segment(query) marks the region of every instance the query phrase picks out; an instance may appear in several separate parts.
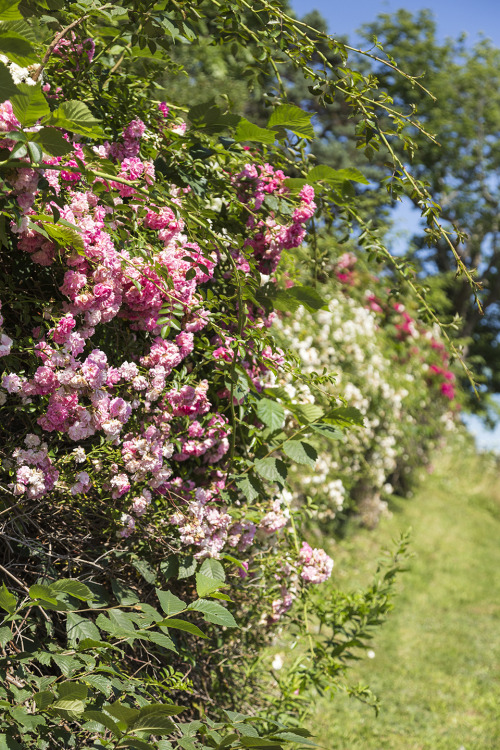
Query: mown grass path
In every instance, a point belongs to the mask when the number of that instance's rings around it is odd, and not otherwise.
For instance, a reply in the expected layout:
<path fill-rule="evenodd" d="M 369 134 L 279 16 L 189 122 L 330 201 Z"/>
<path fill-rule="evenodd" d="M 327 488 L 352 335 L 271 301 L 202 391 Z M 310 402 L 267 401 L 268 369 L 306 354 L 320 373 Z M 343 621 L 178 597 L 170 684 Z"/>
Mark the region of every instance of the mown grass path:
<path fill-rule="evenodd" d="M 434 473 L 426 476 L 412 500 L 395 501 L 392 518 L 383 520 L 377 531 L 356 533 L 343 549 L 337 548 L 335 584 L 347 589 L 367 581 L 380 547 L 411 527 L 413 556 L 408 571 L 402 576 L 394 611 L 375 639 L 373 660 L 363 658 L 350 678 L 370 685 L 382 700 L 381 714 L 376 718 L 372 709 L 342 695 L 336 695 L 333 701 L 322 698 L 311 726 L 321 746 L 332 750 L 500 750 L 500 470 L 489 457 L 477 457 L 466 442 L 443 451 L 436 461 Z"/>

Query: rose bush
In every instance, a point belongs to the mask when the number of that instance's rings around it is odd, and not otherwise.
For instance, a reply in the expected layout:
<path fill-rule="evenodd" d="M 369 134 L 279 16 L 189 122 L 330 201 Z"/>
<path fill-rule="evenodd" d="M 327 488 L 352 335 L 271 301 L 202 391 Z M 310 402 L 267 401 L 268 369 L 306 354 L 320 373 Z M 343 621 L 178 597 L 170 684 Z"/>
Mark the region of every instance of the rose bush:
<path fill-rule="evenodd" d="M 349 405 L 358 409 L 363 418 L 363 427 L 318 445 L 319 458 L 309 476 L 302 469 L 296 483 L 296 490 L 303 503 L 305 495 L 309 495 L 318 507 L 315 517 L 323 527 L 330 521 L 344 519 L 354 512 L 369 526 L 374 526 L 387 507 L 386 499 L 395 489 L 404 493 L 410 486 L 412 468 L 424 464 L 437 439 L 456 426 L 456 418 L 460 405 L 454 385 L 456 375 L 450 368 L 450 360 L 438 327 L 425 325 L 399 300 L 391 299 L 385 282 L 360 269 L 355 254 L 345 252 L 334 264 L 335 272 L 328 307 L 313 315 L 302 309 L 276 323 L 284 342 L 293 340 L 303 373 L 326 370 L 335 374 L 335 381 L 329 392 L 343 397 Z M 322 406 L 324 395 L 285 377 L 283 381 L 287 394 L 307 399 Z"/>
<path fill-rule="evenodd" d="M 326 483 L 319 513 L 367 479 L 377 492 L 404 455 L 394 444 L 407 435 L 407 424 L 421 435 L 389 361 L 403 362 L 420 327 L 405 311 L 346 292 L 355 270 L 344 263 L 344 293 L 318 289 L 316 261 L 310 260 L 293 284 L 283 269 L 304 241 L 311 219 L 329 222 L 335 205 L 339 227 L 353 220 L 354 182 L 367 183 L 358 171 L 311 168 L 306 146 L 315 134 L 310 115 L 276 96 L 265 129 L 232 112 L 228 99 L 180 110 L 158 83 L 180 69 L 169 54 L 174 43 L 195 46 L 199 37 L 234 46 L 252 83 L 266 81 L 280 25 L 280 49 L 314 82 L 320 101 L 336 92 L 348 94 L 353 110 L 370 127 L 369 111 L 381 107 L 370 79 L 327 78 L 308 61 L 316 33 L 291 20 L 277 4 L 215 3 L 174 2 L 71 3 L 6 0 L 0 7 L 0 134 L 2 306 L 0 404 L 4 434 L 1 469 L 4 584 L 0 593 L 3 674 L 1 741 L 6 747 L 231 748 L 307 743 L 307 733 L 297 725 L 309 689 L 339 684 L 350 660 L 370 642 L 372 628 L 387 613 L 404 540 L 385 574 L 362 595 L 323 600 L 318 592 L 332 572 L 333 560 L 313 539 L 304 489 L 290 466 L 315 468 L 324 437 L 334 441 L 336 467 L 320 457 L 320 476 Z M 254 690 L 263 682 L 261 650 L 285 623 L 308 649 L 291 670 L 258 696 Z M 415 355 L 416 394 L 438 389 L 444 404 L 453 394 L 451 377 L 436 339 L 437 353 L 423 382 L 420 355 Z M 325 625 L 313 640 L 311 614 Z M 307 324 L 304 310 L 318 321 Z"/>

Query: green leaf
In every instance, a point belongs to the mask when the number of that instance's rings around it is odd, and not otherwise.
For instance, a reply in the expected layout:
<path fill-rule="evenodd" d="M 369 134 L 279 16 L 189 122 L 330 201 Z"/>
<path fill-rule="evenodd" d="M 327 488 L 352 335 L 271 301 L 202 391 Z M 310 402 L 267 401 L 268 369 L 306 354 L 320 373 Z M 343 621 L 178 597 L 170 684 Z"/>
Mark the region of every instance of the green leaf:
<path fill-rule="evenodd" d="M 27 39 L 22 35 L 11 30 L 4 31 L 0 27 L 0 53 L 5 55 L 12 62 L 22 67 L 26 67 L 35 64 L 38 58 L 34 49 Z M 34 89 L 34 85 L 24 84 L 19 85 L 27 85 Z"/>
<path fill-rule="evenodd" d="M 104 711 L 116 720 L 120 728 L 124 730 L 128 728 L 131 723 L 136 719 L 139 714 L 139 710 L 128 707 L 119 702 L 115 702 L 110 705 L 105 705 L 102 707 Z"/>
<path fill-rule="evenodd" d="M 167 704 L 153 704 L 145 706 L 139 710 L 139 714 L 129 725 L 127 732 L 142 731 L 154 734 L 164 735 L 170 733 L 175 729 L 175 725 L 169 717 L 177 715 L 186 709 L 179 706 Z"/>
<path fill-rule="evenodd" d="M 244 736 L 259 737 L 259 734 L 256 728 L 251 724 L 243 722 L 239 722 L 237 727 L 239 732 Z"/>
<path fill-rule="evenodd" d="M 336 424 L 340 426 L 350 426 L 354 425 L 359 426 L 363 426 L 364 422 L 364 418 L 360 411 L 356 408 L 351 406 L 339 407 L 329 412 L 325 418 L 329 423 Z"/>
<path fill-rule="evenodd" d="M 21 745 L 14 739 L 10 736 L 3 733 L 0 736 L 0 750 L 25 750 L 22 745 Z"/>
<path fill-rule="evenodd" d="M 45 719 L 41 716 L 29 713 L 24 707 L 14 707 L 9 709 L 9 713 L 19 726 L 21 733 L 36 731 L 38 726 L 44 726 L 46 723 Z"/>
<path fill-rule="evenodd" d="M 113 687 L 111 683 L 111 680 L 103 675 L 95 674 L 84 676 L 84 678 L 86 683 L 96 690 L 108 697 L 110 696 L 113 690 Z"/>
<path fill-rule="evenodd" d="M 19 91 L 17 87 L 14 83 L 10 73 L 8 69 L 4 63 L 0 61 L 0 101 L 2 102 L 6 100 L 11 98 L 19 93 Z"/>
<path fill-rule="evenodd" d="M 56 684 L 59 699 L 70 700 L 79 700 L 84 701 L 87 699 L 88 691 L 87 686 L 81 682 L 73 681 L 69 681 L 65 682 L 59 683 Z"/>
<path fill-rule="evenodd" d="M 235 483 L 237 487 L 243 494 L 250 503 L 261 494 L 261 489 L 255 479 L 247 474 L 241 477 L 235 479 Z"/>
<path fill-rule="evenodd" d="M 0 592 L 0 607 L 6 611 L 11 614 L 15 612 L 17 604 L 17 600 L 13 594 L 8 590 L 3 582 Z"/>
<path fill-rule="evenodd" d="M 195 720 L 184 723 L 182 723 L 179 728 L 182 733 L 184 737 L 195 737 L 198 731 L 204 726 L 204 722 L 198 720 Z M 207 721 L 208 726 L 213 726 L 213 722 Z M 210 732 L 206 734 L 210 737 Z"/>
<path fill-rule="evenodd" d="M 238 627 L 238 626 L 232 614 L 223 606 L 217 603 L 203 599 L 200 599 L 189 605 L 188 609 L 194 611 L 198 611 L 202 613 L 206 621 L 227 627 Z"/>
<path fill-rule="evenodd" d="M 232 602 L 233 600 L 226 594 L 219 591 L 215 591 L 217 592 L 212 592 L 210 595 L 211 598 L 213 598 L 225 601 Z"/>
<path fill-rule="evenodd" d="M 52 592 L 50 586 L 35 584 L 30 587 L 29 592 L 29 596 L 34 600 L 41 600 L 57 606 L 58 602 L 57 597 Z"/>
<path fill-rule="evenodd" d="M 195 556 L 188 556 L 184 557 L 178 557 L 178 579 L 186 578 L 191 576 L 195 573 L 198 564 L 194 557 Z"/>
<path fill-rule="evenodd" d="M 157 743 L 154 745 L 151 744 L 142 739 L 132 737 L 128 737 L 123 739 L 120 744 L 120 748 L 132 748 L 135 750 L 153 750 L 157 747 Z"/>
<path fill-rule="evenodd" d="M 55 224 L 48 222 L 44 222 L 42 227 L 43 231 L 42 233 L 46 233 L 50 239 L 54 240 L 58 244 L 63 247 L 72 246 L 78 251 L 84 252 L 85 248 L 81 235 L 76 231 L 59 223 Z M 36 229 L 36 224 L 31 227 Z"/>
<path fill-rule="evenodd" d="M 33 657 L 37 661 L 44 666 L 46 666 L 50 664 L 52 657 L 51 653 L 41 650 L 37 650 L 39 651 L 34 652 Z"/>
<path fill-rule="evenodd" d="M 327 438 L 335 440 L 343 440 L 344 436 L 343 432 L 334 426 L 325 422 L 318 422 L 311 425 L 311 429 L 315 432 Z"/>
<path fill-rule="evenodd" d="M 76 100 L 70 100 L 63 103 L 54 111 L 45 117 L 42 124 L 61 128 L 65 130 L 85 136 L 98 138 L 104 135 L 99 121 L 93 116 L 86 104 Z"/>
<path fill-rule="evenodd" d="M 159 589 L 156 589 L 156 593 L 158 597 L 161 607 L 167 616 L 179 613 L 186 609 L 186 604 L 180 599 L 174 595 L 169 591 L 163 591 Z"/>
<path fill-rule="evenodd" d="M 157 581 L 157 576 L 155 571 L 149 563 L 145 560 L 135 560 L 131 562 L 133 566 L 141 576 L 147 583 L 153 584 Z"/>
<path fill-rule="evenodd" d="M 192 124 L 197 129 L 202 129 L 211 134 L 222 132 L 227 129 L 237 126 L 241 118 L 240 116 L 229 113 L 223 113 L 221 109 L 217 107 L 213 100 L 193 106 L 188 113 L 188 118 Z"/>
<path fill-rule="evenodd" d="M 40 40 L 39 34 L 37 32 L 35 25 L 31 26 L 21 17 L 21 18 L 5 21 L 1 19 L 2 21 L 0 28 L 3 33 L 8 32 L 12 32 L 23 37 L 32 43 L 37 44 Z"/>
<path fill-rule="evenodd" d="M 43 151 L 41 147 L 37 143 L 32 140 L 27 141 L 25 145 L 28 151 L 30 158 L 32 162 L 40 163 L 43 158 Z"/>
<path fill-rule="evenodd" d="M 245 747 L 258 748 L 263 748 L 277 750 L 281 750 L 283 746 L 274 740 L 270 740 L 263 738 L 258 738 L 245 736 L 240 738 L 240 744 Z"/>
<path fill-rule="evenodd" d="M 50 691 L 45 691 L 37 692 L 33 697 L 36 705 L 39 710 L 44 710 L 50 705 L 54 702 L 55 698 L 54 694 Z"/>
<path fill-rule="evenodd" d="M 290 191 L 294 193 L 299 192 L 304 186 L 308 184 L 308 180 L 301 178 L 285 178 L 284 184 L 288 189 Z"/>
<path fill-rule="evenodd" d="M 257 459 L 254 464 L 255 469 L 258 474 L 269 481 L 274 481 L 282 483 L 286 480 L 287 474 L 287 469 L 285 464 L 282 460 L 271 457 L 261 459 Z"/>
<path fill-rule="evenodd" d="M 306 465 L 312 468 L 315 466 L 318 456 L 317 452 L 313 446 L 301 440 L 289 440 L 283 444 L 282 449 L 285 454 L 294 461 L 300 464 Z"/>
<path fill-rule="evenodd" d="M 178 559 L 175 555 L 171 555 L 165 560 L 160 563 L 160 570 L 165 579 L 167 580 L 173 577 L 178 577 L 179 567 Z"/>
<path fill-rule="evenodd" d="M 150 605 L 146 603 L 140 603 L 133 607 L 136 613 L 133 617 L 137 618 L 137 623 L 142 627 L 145 625 L 149 625 L 156 622 L 156 623 L 163 619 L 163 615 L 159 613 L 159 611 Z"/>
<path fill-rule="evenodd" d="M 324 412 L 318 405 L 314 404 L 305 403 L 303 404 L 297 404 L 293 406 L 293 410 L 298 419 L 302 422 L 309 423 L 319 419 L 324 416 Z"/>
<path fill-rule="evenodd" d="M 21 20 L 24 18 L 18 8 L 19 0 L 0 0 L 0 21 L 8 21 Z"/>
<path fill-rule="evenodd" d="M 315 743 L 308 739 L 306 739 L 301 735 L 294 732 L 289 731 L 286 731 L 275 734 L 274 737 L 278 740 L 280 740 L 297 743 L 312 747 L 317 747 L 316 743 Z"/>
<path fill-rule="evenodd" d="M 82 714 L 85 710 L 85 704 L 82 700 L 74 699 L 63 699 L 55 701 L 51 705 L 51 711 L 60 712 L 72 714 Z"/>
<path fill-rule="evenodd" d="M 283 406 L 275 400 L 263 398 L 257 403 L 257 416 L 263 423 L 273 431 L 280 429 L 283 425 L 285 415 Z"/>
<path fill-rule="evenodd" d="M 177 744 L 184 750 L 198 750 L 198 748 L 194 741 L 189 737 L 182 737 L 177 740 Z"/>
<path fill-rule="evenodd" d="M 301 304 L 296 298 L 289 294 L 289 290 L 280 289 L 275 295 L 272 299 L 273 306 L 278 310 L 284 312 L 295 312 L 299 308 Z"/>
<path fill-rule="evenodd" d="M 274 131 L 262 128 L 250 122 L 244 118 L 241 118 L 234 134 L 234 138 L 236 142 L 252 141 L 255 142 L 269 144 L 273 144 L 276 138 L 276 134 Z"/>
<path fill-rule="evenodd" d="M 111 636 L 119 638 L 134 638 L 136 634 L 135 628 L 132 622 L 128 620 L 124 620 L 117 617 L 115 611 L 110 611 L 109 617 L 101 613 L 97 616 L 96 623 L 97 627 L 105 632 L 109 633 Z"/>
<path fill-rule="evenodd" d="M 312 168 L 307 175 L 307 182 L 311 182 L 324 181 L 332 183 L 337 183 L 349 180 L 364 184 L 369 184 L 369 182 L 359 170 L 352 168 L 341 169 L 337 170 L 325 165 L 319 165 Z"/>
<path fill-rule="evenodd" d="M 87 638 L 91 638 L 93 640 L 100 641 L 101 637 L 99 631 L 92 621 L 87 617 L 82 617 L 72 612 L 68 612 L 66 623 L 66 631 L 68 635 L 68 641 L 72 646 L 77 644 Z"/>
<path fill-rule="evenodd" d="M 166 716 L 159 713 L 151 712 L 149 716 L 140 717 L 133 722 L 128 728 L 128 732 L 144 731 L 145 732 L 157 734 L 161 736 L 171 734 L 175 729 L 175 724 Z"/>
<path fill-rule="evenodd" d="M 52 156 L 62 156 L 72 151 L 73 147 L 63 136 L 59 130 L 49 127 L 43 127 L 41 130 L 31 136 L 30 141 L 39 144 L 43 150 L 43 152 Z"/>
<path fill-rule="evenodd" d="M 40 82 L 34 86 L 25 84 L 18 84 L 18 91 L 20 92 L 11 98 L 12 109 L 15 115 L 23 127 L 29 127 L 35 125 L 39 119 L 51 113 L 41 87 Z"/>
<path fill-rule="evenodd" d="M 100 640 L 85 638 L 78 644 L 77 649 L 80 652 L 87 650 L 100 649 L 113 649 L 120 650 L 111 644 L 104 641 Z"/>
<path fill-rule="evenodd" d="M 243 714 L 239 712 L 227 710 L 224 710 L 224 712 L 229 718 L 233 725 L 236 723 L 240 723 L 252 718 L 249 714 Z"/>
<path fill-rule="evenodd" d="M 81 662 L 77 659 L 69 655 L 57 654 L 52 656 L 53 661 L 57 664 L 61 671 L 64 676 L 69 677 L 74 672 L 81 666 Z"/>
<path fill-rule="evenodd" d="M 291 104 L 282 104 L 275 109 L 271 115 L 267 124 L 268 128 L 289 130 L 302 138 L 312 139 L 315 135 L 313 127 L 310 121 L 312 116 L 311 114 L 304 111 L 295 105 Z"/>
<path fill-rule="evenodd" d="M 287 290 L 288 295 L 294 298 L 310 312 L 314 312 L 320 309 L 325 309 L 327 306 L 327 302 L 314 288 L 307 286 L 293 286 Z"/>
<path fill-rule="evenodd" d="M 93 595 L 91 591 L 86 585 L 75 579 L 62 579 L 50 584 L 50 592 L 59 592 L 68 594 L 82 601 L 87 601 L 93 598 Z"/>
<path fill-rule="evenodd" d="M 286 731 L 290 731 L 299 736 L 303 738 L 313 737 L 314 735 L 307 729 L 300 727 L 294 727 L 290 728 L 276 722 L 276 726 L 280 726 L 283 728 L 273 733 L 278 735 L 282 732 Z"/>
<path fill-rule="evenodd" d="M 318 310 L 327 308 L 327 302 L 314 288 L 306 286 L 293 286 L 286 290 L 282 289 L 278 291 L 272 300 L 274 307 L 280 311 L 289 312 L 295 312 L 301 304 L 309 311 L 312 313 Z"/>
<path fill-rule="evenodd" d="M 113 593 L 120 604 L 125 605 L 130 605 L 135 604 L 139 602 L 139 598 L 137 594 L 130 588 L 126 586 L 122 583 L 115 579 L 111 579 L 111 586 Z"/>
<path fill-rule="evenodd" d="M 118 723 L 105 713 L 98 711 L 93 710 L 85 711 L 81 718 L 88 721 L 96 722 L 115 734 L 118 738 L 122 736 Z"/>
<path fill-rule="evenodd" d="M 111 609 L 109 612 L 109 620 L 113 623 L 124 632 L 128 632 L 129 635 L 135 635 L 135 624 L 139 622 L 140 625 L 144 624 L 139 620 L 143 619 L 140 616 L 130 612 L 126 612 L 120 609 Z"/>
<path fill-rule="evenodd" d="M 161 625 L 165 627 L 170 628 L 181 630 L 203 638 L 207 637 L 200 628 L 194 624 L 190 622 L 179 619 L 171 618 L 162 621 Z"/>
<path fill-rule="evenodd" d="M 208 595 L 225 585 L 224 583 L 211 577 L 206 576 L 199 572 L 196 572 L 196 590 L 199 597 L 203 597 Z"/>
<path fill-rule="evenodd" d="M 177 654 L 177 649 L 173 641 L 167 634 L 154 631 L 148 631 L 147 641 L 148 640 L 162 647 L 173 651 Z M 139 638 L 142 638 L 141 634 L 139 634 Z"/>
<path fill-rule="evenodd" d="M 10 628 L 6 626 L 2 627 L 0 627 L 0 645 L 3 647 L 13 639 L 13 634 Z"/>
<path fill-rule="evenodd" d="M 203 562 L 200 568 L 200 573 L 207 577 L 212 578 L 216 580 L 224 582 L 226 577 L 224 569 L 221 563 L 217 560 L 210 558 L 206 558 Z"/>

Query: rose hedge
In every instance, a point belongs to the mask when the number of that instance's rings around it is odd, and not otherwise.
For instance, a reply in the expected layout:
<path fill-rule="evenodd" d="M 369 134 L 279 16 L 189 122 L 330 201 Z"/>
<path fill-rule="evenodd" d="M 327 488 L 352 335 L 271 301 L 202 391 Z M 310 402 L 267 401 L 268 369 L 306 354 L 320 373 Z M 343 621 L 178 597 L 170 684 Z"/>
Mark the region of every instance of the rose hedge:
<path fill-rule="evenodd" d="M 456 377 L 438 328 L 423 324 L 412 310 L 412 300 L 391 298 L 386 282 L 364 269 L 353 253 L 345 253 L 333 261 L 333 280 L 329 304 L 313 315 L 302 308 L 277 323 L 282 343 L 293 340 L 293 348 L 299 359 L 302 372 L 327 371 L 336 374 L 333 386 L 329 386 L 327 396 L 339 394 L 362 415 L 362 429 L 351 430 L 345 434 L 335 429 L 316 428 L 316 445 L 319 457 L 312 470 L 301 468 L 295 483 L 296 498 L 303 503 L 307 494 L 317 507 L 314 515 L 321 528 L 339 528 L 339 522 L 356 513 L 368 526 L 374 526 L 387 507 L 387 498 L 396 490 L 403 494 L 410 488 L 412 468 L 424 464 L 437 439 L 445 433 L 455 429 L 460 403 L 455 385 Z M 324 395 L 289 377 L 283 377 L 283 396 L 306 399 L 312 404 L 324 406 Z"/>
<path fill-rule="evenodd" d="M 244 2 L 220 4 L 221 16 L 209 18 L 212 4 L 131 2 L 109 3 L 0 2 L 0 134 L 2 308 L 0 404 L 3 425 L 1 520 L 5 582 L 0 592 L 3 685 L 0 747 L 231 748 L 309 744 L 299 722 L 311 690 L 341 684 L 348 662 L 369 644 L 373 627 L 384 618 L 406 543 L 403 539 L 389 565 L 363 594 L 323 597 L 318 586 L 330 577 L 334 560 L 313 541 L 310 503 L 302 498 L 312 484 L 301 468 L 315 468 L 326 437 L 337 447 L 329 465 L 320 457 L 320 519 L 343 494 L 365 482 L 377 493 L 396 467 L 395 441 L 421 432 L 413 404 L 441 390 L 441 413 L 453 387 L 443 358 L 429 364 L 439 386 L 433 386 L 411 344 L 420 326 L 402 309 L 352 293 L 340 271 L 333 298 L 317 288 L 315 263 L 309 259 L 300 278 L 290 279 L 281 258 L 297 255 L 312 217 L 330 222 L 333 204 L 339 230 L 350 223 L 355 197 L 351 182 L 367 183 L 357 170 L 308 169 L 307 141 L 315 136 L 310 115 L 277 98 L 264 129 L 233 113 L 227 103 L 210 101 L 182 113 L 157 82 L 177 67 L 168 53 L 174 43 L 195 45 L 210 23 L 213 44 L 231 44 L 246 61 L 246 75 L 261 80 L 263 60 L 271 65 L 276 23 L 296 42 L 280 47 L 317 83 L 321 74 L 308 64 L 309 36 L 274 4 L 263 3 L 258 14 Z M 291 669 L 270 681 L 260 653 L 284 622 L 306 648 Z M 391 355 L 401 368 L 408 355 L 417 380 L 408 412 L 395 369 L 389 374 Z M 349 90 L 352 110 L 363 113 L 374 83 L 360 76 Z M 313 638 L 312 616 L 324 625 Z M 341 75 L 336 86 L 342 91 L 351 86 Z M 367 372 L 378 373 L 378 382 L 367 383 Z M 343 345 L 341 357 L 330 338 Z"/>

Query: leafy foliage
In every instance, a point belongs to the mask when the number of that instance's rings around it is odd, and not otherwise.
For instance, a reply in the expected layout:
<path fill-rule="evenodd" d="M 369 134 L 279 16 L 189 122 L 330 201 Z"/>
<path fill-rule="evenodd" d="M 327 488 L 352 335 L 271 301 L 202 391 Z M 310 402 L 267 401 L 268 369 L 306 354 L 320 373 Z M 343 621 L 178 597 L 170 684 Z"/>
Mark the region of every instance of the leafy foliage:
<path fill-rule="evenodd" d="M 277 748 L 290 743 L 311 745 L 294 715 L 304 690 L 338 680 L 387 608 L 398 559 L 380 583 L 358 597 L 340 596 L 325 604 L 313 592 L 331 574 L 332 559 L 303 540 L 311 507 L 289 500 L 294 466 L 315 469 L 320 439 L 334 440 L 363 426 L 363 415 L 332 390 L 333 373 L 304 373 L 291 352 L 279 348 L 273 322 L 279 312 L 326 314 L 331 300 L 319 285 L 319 258 L 308 258 L 300 284 L 289 283 L 292 252 L 299 252 L 315 213 L 321 224 L 350 230 L 358 216 L 353 182 L 369 189 L 369 180 L 356 168 L 313 165 L 309 145 L 316 135 L 310 113 L 286 100 L 284 89 L 268 95 L 269 115 L 258 123 L 235 111 L 228 95 L 181 105 L 161 86 L 183 71 L 178 46 L 228 48 L 250 88 L 265 87 L 284 61 L 310 80 L 318 105 L 330 104 L 337 95 L 348 101 L 366 154 L 385 147 L 404 188 L 410 180 L 390 142 L 399 138 L 408 118 L 393 108 L 374 80 L 348 68 L 346 46 L 290 17 L 279 3 L 230 1 L 164 4 L 145 0 L 115 3 L 5 2 L 0 3 L 0 29 L 6 61 L 0 68 L 1 159 L 2 365 L 2 483 L 2 531 L 7 541 L 3 567 L 10 583 L 0 590 L 2 666 L 6 680 L 1 694 L 3 743 L 8 747 L 179 748 Z M 272 697 L 254 695 L 262 676 L 258 650 L 272 639 L 272 626 L 287 614 L 310 653 L 307 669 L 297 663 Z M 307 613 L 313 613 L 333 631 L 313 644 Z M 359 238 L 376 258 L 387 257 L 370 227 Z M 279 383 L 285 372 L 316 396 L 303 398 Z"/>

